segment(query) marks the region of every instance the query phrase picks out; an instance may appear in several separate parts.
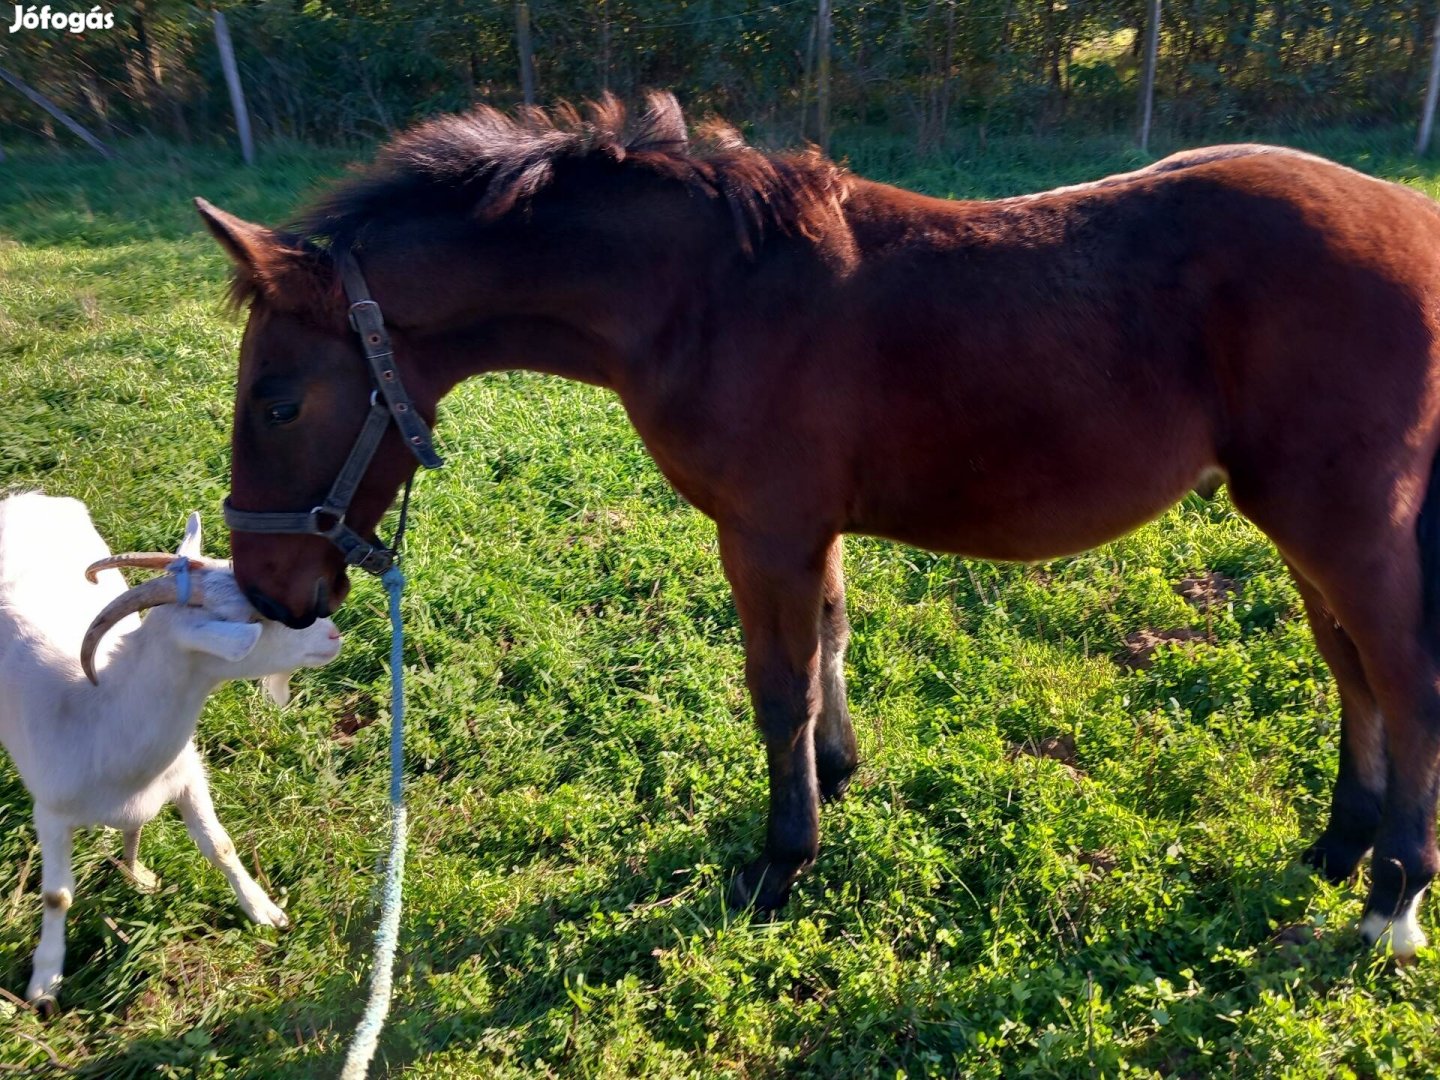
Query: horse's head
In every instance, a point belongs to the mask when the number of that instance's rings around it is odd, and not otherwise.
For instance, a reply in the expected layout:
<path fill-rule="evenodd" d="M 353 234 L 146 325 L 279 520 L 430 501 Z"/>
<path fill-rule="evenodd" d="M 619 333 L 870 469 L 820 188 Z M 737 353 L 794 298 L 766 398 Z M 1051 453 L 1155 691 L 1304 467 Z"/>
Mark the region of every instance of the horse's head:
<path fill-rule="evenodd" d="M 236 266 L 236 295 L 250 300 L 249 317 L 241 345 L 232 433 L 231 506 L 251 512 L 305 512 L 323 504 L 369 412 L 373 383 L 357 336 L 347 323 L 347 304 L 329 255 L 297 237 L 248 223 L 197 199 L 201 216 Z M 340 551 L 321 535 L 233 531 L 231 537 L 236 580 L 258 612 L 296 628 L 336 610 L 350 587 Z M 376 526 L 416 464 L 393 425 L 386 432 L 350 504 L 345 523 L 372 540 Z M 407 372 L 406 384 L 420 415 L 432 421 L 439 394 L 420 373 Z M 406 335 L 391 325 L 392 342 L 400 367 L 405 367 Z"/>

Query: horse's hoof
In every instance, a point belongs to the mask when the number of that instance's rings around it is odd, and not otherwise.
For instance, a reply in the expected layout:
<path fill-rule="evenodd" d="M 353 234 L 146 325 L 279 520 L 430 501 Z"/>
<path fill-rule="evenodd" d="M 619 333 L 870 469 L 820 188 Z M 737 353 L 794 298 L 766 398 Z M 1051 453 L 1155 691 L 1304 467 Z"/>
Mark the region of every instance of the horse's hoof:
<path fill-rule="evenodd" d="M 729 906 L 736 911 L 750 909 L 761 915 L 773 914 L 783 908 L 788 900 L 794 880 L 800 872 L 798 868 L 787 874 L 766 860 L 762 859 L 752 863 L 737 873 L 732 881 L 728 898 Z"/>
<path fill-rule="evenodd" d="M 838 801 L 845 795 L 849 788 L 854 770 L 853 768 L 836 777 L 827 779 L 822 777 L 819 786 L 820 802 L 827 805 Z"/>
<path fill-rule="evenodd" d="M 840 761 L 828 761 L 822 754 L 817 761 L 817 774 L 820 800 L 824 805 L 837 801 L 844 796 L 850 785 L 851 780 L 859 765 L 858 760 Z"/>
<path fill-rule="evenodd" d="M 30 1005 L 42 1020 L 48 1021 L 54 1018 L 58 1011 L 58 1001 L 53 994 L 45 993 L 30 1000 Z"/>
<path fill-rule="evenodd" d="M 1416 919 L 1415 910 L 1419 905 L 1418 899 L 1392 921 L 1375 912 L 1364 914 L 1357 929 L 1368 946 L 1382 948 L 1388 945 L 1396 963 L 1403 966 L 1415 962 L 1419 948 L 1428 947 L 1428 938 Z"/>
<path fill-rule="evenodd" d="M 1302 852 L 1301 860 L 1308 867 L 1325 878 L 1332 885 L 1342 884 L 1354 876 L 1366 850 L 1357 850 L 1353 845 L 1347 846 L 1333 843 L 1322 837 Z"/>
<path fill-rule="evenodd" d="M 727 895 L 727 904 L 732 910 L 741 911 L 750 907 L 752 896 L 751 890 L 745 879 L 745 871 L 741 870 L 733 876 Z"/>

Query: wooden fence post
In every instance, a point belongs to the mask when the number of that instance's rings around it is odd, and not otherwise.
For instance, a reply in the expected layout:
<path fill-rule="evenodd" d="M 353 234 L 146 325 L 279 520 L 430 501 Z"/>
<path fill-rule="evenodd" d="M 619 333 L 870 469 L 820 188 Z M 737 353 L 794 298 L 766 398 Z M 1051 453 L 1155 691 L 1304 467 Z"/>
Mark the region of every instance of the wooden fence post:
<path fill-rule="evenodd" d="M 1160 0 L 1149 0 L 1149 21 L 1146 45 L 1142 97 L 1142 117 L 1139 138 L 1139 146 L 1142 151 L 1147 152 L 1152 123 L 1154 94 L 1159 41 L 1160 17 Z"/>
<path fill-rule="evenodd" d="M 217 9 L 213 13 L 214 29 L 222 67 L 229 91 L 244 162 L 248 167 L 254 163 L 254 149 L 247 107 L 230 36 L 224 13 Z"/>
<path fill-rule="evenodd" d="M 1431 61 L 1419 132 L 1416 147 L 1416 155 L 1423 155 L 1428 151 L 1437 104 L 1437 96 L 1440 96 L 1440 13 L 1437 13 L 1433 35 Z"/>

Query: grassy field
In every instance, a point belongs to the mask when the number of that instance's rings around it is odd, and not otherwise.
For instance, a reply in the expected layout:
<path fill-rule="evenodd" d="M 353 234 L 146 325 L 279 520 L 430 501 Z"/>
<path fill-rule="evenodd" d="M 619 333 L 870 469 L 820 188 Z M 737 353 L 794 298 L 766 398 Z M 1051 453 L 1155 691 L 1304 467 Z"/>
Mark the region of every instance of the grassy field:
<path fill-rule="evenodd" d="M 1364 884 L 1331 889 L 1297 866 L 1297 852 L 1320 828 L 1335 767 L 1338 704 L 1275 551 L 1224 502 L 1193 497 L 1135 535 L 1093 553 L 1036 567 L 977 564 L 852 537 L 846 555 L 854 633 L 848 674 L 864 763 L 848 799 L 824 815 L 822 855 L 778 921 L 727 913 L 724 884 L 763 832 L 765 768 L 743 690 L 741 640 L 708 521 L 670 492 L 607 393 L 536 376 L 502 375 L 472 382 L 446 401 L 440 435 L 451 466 L 421 481 L 409 546 L 411 856 L 395 1011 L 381 1047 L 382 1074 L 432 1077 L 1365 1076 L 1440 1074 L 1440 961 L 1400 969 L 1362 949 L 1352 930 Z M 62 1014 L 48 1025 L 22 1010 L 0 1032 L 0 1071 L 113 1077 L 332 1076 L 362 1000 L 386 816 L 386 644 L 380 589 L 362 580 L 339 620 L 349 639 L 338 663 L 297 679 L 297 703 L 277 711 L 251 686 L 230 687 L 209 704 L 199 730 L 222 820 L 294 922 L 287 933 L 252 928 L 170 811 L 145 832 L 144 858 L 164 879 L 159 895 L 136 895 L 115 867 L 117 833 L 80 837 Z M 337 152 L 275 151 L 249 173 L 221 154 L 138 146 L 114 166 L 72 156 L 11 155 L 0 190 L 0 487 L 80 496 L 115 549 L 174 547 L 187 509 L 202 508 L 219 555 L 232 375 L 241 324 L 220 306 L 227 266 L 188 205 L 195 193 L 243 215 L 277 221 L 344 162 Z M 858 170 L 942 195 L 1013 194 L 1141 163 L 1122 143 L 992 142 L 985 153 L 920 163 L 876 138 L 850 148 Z M 39 921 L 38 860 L 24 791 L 7 762 L 0 770 L 0 988 L 23 992 Z M 1315 149 L 1437 193 L 1437 169 L 1404 156 L 1402 136 L 1357 133 L 1311 140 Z M 1131 632 L 1183 628 L 1205 636 L 1132 672 L 1113 659 Z M 1214 571 L 1236 589 L 1205 612 L 1175 592 L 1178 582 Z M 1016 750 L 1069 737 L 1071 761 Z"/>

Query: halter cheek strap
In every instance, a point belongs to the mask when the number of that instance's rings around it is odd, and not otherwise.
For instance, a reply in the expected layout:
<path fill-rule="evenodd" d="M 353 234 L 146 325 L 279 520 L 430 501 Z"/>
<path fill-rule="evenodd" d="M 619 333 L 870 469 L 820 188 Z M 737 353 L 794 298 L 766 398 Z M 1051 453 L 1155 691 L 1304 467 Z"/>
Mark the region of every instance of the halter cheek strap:
<path fill-rule="evenodd" d="M 236 509 L 228 498 L 224 501 L 224 521 L 234 531 L 279 534 L 319 535 L 339 548 L 346 563 L 376 575 L 383 575 L 396 561 L 396 549 L 368 541 L 344 521 L 354 496 L 390 424 L 394 423 L 409 450 L 423 467 L 434 470 L 445 463 L 434 450 L 432 434 L 406 392 L 396 367 L 392 346 L 379 305 L 373 299 L 353 255 L 345 250 L 334 259 L 349 302 L 349 322 L 360 338 L 362 349 L 374 383 L 369 410 L 356 440 L 322 504 L 304 512 L 262 512 Z"/>

